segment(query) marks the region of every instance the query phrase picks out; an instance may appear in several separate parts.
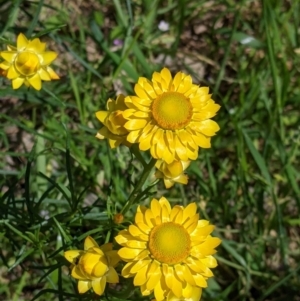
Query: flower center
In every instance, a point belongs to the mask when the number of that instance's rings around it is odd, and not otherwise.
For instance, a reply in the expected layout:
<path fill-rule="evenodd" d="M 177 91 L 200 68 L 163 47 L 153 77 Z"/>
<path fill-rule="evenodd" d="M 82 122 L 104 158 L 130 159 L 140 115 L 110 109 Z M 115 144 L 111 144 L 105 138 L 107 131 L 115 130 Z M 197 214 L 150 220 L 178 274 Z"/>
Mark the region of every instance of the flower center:
<path fill-rule="evenodd" d="M 190 121 L 192 117 L 192 106 L 189 99 L 182 94 L 177 92 L 165 92 L 154 100 L 152 106 L 152 111 L 153 117 L 156 121 L 158 125 L 162 128 L 166 130 L 174 130 L 184 128 Z"/>
<path fill-rule="evenodd" d="M 40 67 L 40 64 L 38 56 L 34 53 L 27 51 L 26 51 L 18 54 L 15 60 L 15 67 L 21 74 L 25 76 L 29 76 L 35 74 Z"/>
<path fill-rule="evenodd" d="M 166 222 L 168 223 L 163 223 L 154 227 L 151 232 L 149 238 L 149 249 L 154 259 L 158 260 L 160 262 L 168 264 L 174 264 L 182 262 L 189 254 L 191 246 L 191 242 L 190 237 L 188 233 L 182 225 L 176 224 L 172 222 Z"/>

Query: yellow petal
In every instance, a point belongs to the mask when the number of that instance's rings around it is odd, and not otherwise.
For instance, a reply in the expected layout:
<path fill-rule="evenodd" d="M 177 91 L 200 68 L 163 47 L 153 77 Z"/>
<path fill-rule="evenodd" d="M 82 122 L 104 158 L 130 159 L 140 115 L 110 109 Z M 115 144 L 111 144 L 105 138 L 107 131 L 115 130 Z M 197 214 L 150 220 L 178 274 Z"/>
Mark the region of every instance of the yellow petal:
<path fill-rule="evenodd" d="M 33 50 L 38 53 L 40 53 L 44 52 L 46 47 L 46 43 L 42 43 L 39 39 L 40 38 L 36 38 L 32 40 L 30 40 L 29 39 L 28 44 L 26 48 L 29 49 Z"/>
<path fill-rule="evenodd" d="M 88 291 L 92 286 L 91 282 L 89 281 L 81 281 L 81 279 L 78 283 L 78 291 L 81 295 L 82 294 Z"/>
<path fill-rule="evenodd" d="M 195 202 L 188 204 L 188 206 L 184 208 L 183 213 L 183 221 L 187 220 L 186 219 L 195 215 L 197 210 L 197 206 Z"/>
<path fill-rule="evenodd" d="M 128 230 L 121 230 L 117 236 L 115 238 L 116 242 L 121 245 L 124 246 L 125 246 L 128 241 L 131 240 L 135 239 L 129 232 Z"/>
<path fill-rule="evenodd" d="M 173 281 L 174 274 L 173 273 L 173 267 L 166 265 L 168 264 L 163 264 L 163 268 L 162 269 L 165 281 L 168 288 L 172 289 Z"/>
<path fill-rule="evenodd" d="M 170 215 L 170 219 L 171 221 L 175 221 L 176 218 L 178 214 L 181 214 L 181 219 L 183 215 L 183 211 L 182 213 L 183 209 L 179 206 L 174 206 L 171 211 Z"/>
<path fill-rule="evenodd" d="M 74 266 L 74 267 L 71 272 L 71 276 L 76 279 L 82 280 L 86 280 L 90 278 L 84 273 L 83 272 L 79 267 L 80 266 Z"/>
<path fill-rule="evenodd" d="M 142 129 L 145 127 L 148 122 L 147 120 L 143 119 L 134 119 L 127 121 L 124 126 L 127 130 L 132 131 Z"/>
<path fill-rule="evenodd" d="M 210 138 L 203 135 L 199 133 L 197 133 L 197 136 L 195 135 L 192 136 L 193 141 L 200 147 L 205 148 L 209 148 L 211 147 Z"/>
<path fill-rule="evenodd" d="M 158 282 L 154 289 L 154 294 L 156 301 L 161 301 L 165 299 L 164 292 L 164 290 L 162 288 L 161 282 L 162 281 Z"/>
<path fill-rule="evenodd" d="M 215 268 L 218 264 L 217 265 L 217 260 L 212 256 L 208 256 L 205 258 L 200 260 L 201 262 L 209 268 Z"/>
<path fill-rule="evenodd" d="M 178 213 L 174 219 L 174 222 L 180 224 L 182 224 L 183 214 L 183 210 L 180 208 L 181 209 Z"/>
<path fill-rule="evenodd" d="M 119 281 L 119 277 L 115 269 L 111 267 L 110 268 L 106 275 L 106 279 L 108 283 L 118 283 Z"/>
<path fill-rule="evenodd" d="M 184 279 L 186 282 L 193 286 L 196 286 L 196 283 L 194 278 L 188 266 L 184 266 L 184 274 L 183 272 Z"/>
<path fill-rule="evenodd" d="M 106 254 L 108 252 L 112 251 L 113 249 L 113 244 L 111 243 L 106 243 L 102 245 L 101 244 L 100 249 Z"/>
<path fill-rule="evenodd" d="M 140 291 L 142 296 L 147 296 L 151 294 L 151 291 L 147 289 L 146 284 L 144 284 L 140 286 Z"/>
<path fill-rule="evenodd" d="M 136 286 L 140 286 L 146 283 L 147 279 L 147 272 L 148 266 L 146 265 L 140 269 L 137 273 L 134 278 L 134 285 Z"/>
<path fill-rule="evenodd" d="M 141 130 L 133 131 L 130 132 L 127 136 L 127 141 L 133 144 L 133 143 L 137 143 L 140 136 L 142 132 L 142 128 Z"/>
<path fill-rule="evenodd" d="M 219 238 L 215 237 L 209 237 L 201 244 L 196 247 L 199 252 L 204 256 L 206 256 L 211 255 L 215 253 L 214 248 L 216 248 L 221 242 L 221 240 Z"/>
<path fill-rule="evenodd" d="M 154 89 L 153 88 L 152 84 L 149 82 L 147 81 L 142 84 L 142 85 L 144 89 L 150 97 L 150 98 L 154 99 L 158 96 L 157 95 Z"/>
<path fill-rule="evenodd" d="M 171 74 L 169 70 L 170 69 L 164 68 L 163 68 L 161 72 L 161 77 L 164 81 L 163 87 L 165 90 L 169 90 L 170 85 L 172 78 Z"/>
<path fill-rule="evenodd" d="M 0 53 L 2 58 L 8 62 L 12 63 L 16 55 L 16 52 L 8 51 L 3 51 Z"/>
<path fill-rule="evenodd" d="M 71 263 L 75 264 L 76 259 L 84 253 L 82 250 L 69 250 L 65 252 L 64 253 L 64 257 Z"/>
<path fill-rule="evenodd" d="M 52 51 L 49 51 L 45 52 L 41 55 L 43 59 L 42 64 L 42 65 L 46 66 L 44 65 L 49 65 L 50 63 L 56 59 L 57 55 L 57 53 Z"/>
<path fill-rule="evenodd" d="M 100 296 L 101 295 L 102 295 L 105 289 L 106 285 L 106 277 L 102 277 L 102 278 L 92 281 L 92 287 L 95 293 Z"/>
<path fill-rule="evenodd" d="M 27 78 L 27 80 L 31 86 L 35 89 L 39 91 L 40 90 L 42 86 L 41 82 L 41 78 L 40 78 L 39 74 L 35 74 L 34 76 L 30 77 Z"/>
<path fill-rule="evenodd" d="M 19 51 L 26 47 L 28 43 L 28 41 L 26 37 L 23 33 L 20 33 L 17 38 L 17 47 L 18 51 Z"/>
<path fill-rule="evenodd" d="M 154 217 L 158 217 L 156 216 L 160 217 L 161 215 L 161 206 L 158 200 L 156 199 L 152 199 L 150 206 L 152 212 Z"/>
<path fill-rule="evenodd" d="M 98 247 L 98 245 L 94 239 L 90 236 L 87 236 L 84 242 L 84 250 L 87 250 L 94 247 Z"/>
<path fill-rule="evenodd" d="M 9 79 L 14 79 L 20 76 L 20 74 L 16 69 L 14 66 L 15 65 L 11 65 L 9 69 L 8 68 L 7 76 L 5 76 Z"/>
<path fill-rule="evenodd" d="M 138 238 L 142 236 L 146 236 L 145 235 L 138 227 L 134 225 L 130 225 L 128 229 L 130 234 L 135 237 L 139 237 Z"/>
<path fill-rule="evenodd" d="M 140 150 L 145 151 L 149 149 L 151 147 L 152 143 L 151 143 L 153 135 L 151 134 L 150 133 L 147 137 L 142 140 L 140 138 L 139 148 Z"/>
<path fill-rule="evenodd" d="M 145 249 L 147 246 L 147 242 L 143 241 L 133 240 L 129 241 L 126 244 L 126 246 L 130 248 L 141 249 Z"/>
<path fill-rule="evenodd" d="M 210 225 L 202 226 L 199 227 L 199 222 L 198 220 L 198 225 L 196 229 L 195 229 L 192 234 L 191 232 L 192 238 L 193 236 L 197 237 L 206 236 L 210 234 L 214 229 L 215 227 L 214 225 Z"/>
<path fill-rule="evenodd" d="M 118 252 L 118 255 L 124 260 L 130 260 L 135 259 L 135 257 L 139 255 L 140 252 L 141 254 L 141 250 L 139 249 L 134 249 L 123 247 L 125 248 L 121 248 Z"/>
<path fill-rule="evenodd" d="M 107 273 L 108 269 L 108 265 L 103 262 L 99 261 L 96 265 L 95 263 L 92 273 L 92 275 L 96 277 L 101 277 L 105 275 Z"/>
<path fill-rule="evenodd" d="M 170 218 L 168 210 L 168 209 L 163 203 L 161 213 L 161 219 L 162 223 L 166 223 L 169 222 Z"/>
<path fill-rule="evenodd" d="M 179 87 L 182 80 L 182 72 L 178 72 L 175 76 L 172 83 L 174 90 L 175 91 L 177 91 Z"/>
<path fill-rule="evenodd" d="M 110 251 L 106 251 L 105 254 L 109 259 L 109 265 L 112 267 L 114 267 L 119 263 L 120 259 L 119 254 L 118 256 L 118 251 L 116 250 L 112 250 Z"/>
<path fill-rule="evenodd" d="M 135 259 L 136 260 L 143 260 L 150 257 L 149 256 L 150 253 L 148 249 L 145 249 L 137 255 Z"/>
<path fill-rule="evenodd" d="M 182 295 L 182 283 L 177 277 L 177 275 L 173 274 L 173 280 L 172 280 L 173 282 L 172 291 L 176 297 L 177 296 L 179 299 Z"/>
<path fill-rule="evenodd" d="M 195 274 L 194 277 L 195 281 L 197 286 L 203 288 L 207 287 L 207 282 L 205 278 L 201 275 L 199 274 Z"/>
<path fill-rule="evenodd" d="M 127 262 L 123 268 L 121 273 L 122 277 L 126 278 L 130 278 L 136 275 L 131 273 L 130 272 L 130 271 L 132 267 L 133 265 L 134 267 L 135 262 L 128 262 L 128 264 Z"/>
<path fill-rule="evenodd" d="M 60 77 L 55 73 L 53 69 L 48 66 L 47 66 L 46 70 L 50 76 L 52 80 L 55 79 L 53 80 L 60 79 Z"/>
<path fill-rule="evenodd" d="M 25 79 L 25 78 L 18 77 L 18 78 L 13 79 L 12 81 L 12 85 L 13 89 L 17 89 L 24 83 Z"/>
<path fill-rule="evenodd" d="M 51 81 L 51 78 L 49 74 L 45 69 L 41 68 L 38 70 L 38 73 L 40 76 L 42 80 L 47 81 Z"/>
<path fill-rule="evenodd" d="M 171 212 L 171 206 L 169 202 L 165 197 L 161 197 L 159 201 L 159 203 L 162 209 L 164 205 L 165 206 L 169 215 Z"/>
<path fill-rule="evenodd" d="M 130 273 L 134 274 L 138 272 L 139 270 L 145 266 L 148 266 L 151 262 L 151 260 L 143 260 L 135 262 L 133 266 L 131 267 L 130 272 Z"/>
<path fill-rule="evenodd" d="M 148 233 L 152 230 L 151 229 L 148 225 L 143 222 L 139 223 L 136 223 L 136 224 L 139 228 L 140 230 L 146 234 L 150 234 Z"/>
<path fill-rule="evenodd" d="M 184 282 L 185 281 L 184 276 L 184 274 L 183 276 L 185 270 L 184 269 L 185 265 L 177 264 L 174 266 L 176 274 L 178 278 L 181 282 Z"/>
<path fill-rule="evenodd" d="M 156 285 L 160 282 L 161 274 L 160 269 L 159 267 L 156 271 L 156 272 L 149 274 L 151 273 L 148 273 L 148 277 L 149 277 L 147 282 L 146 284 L 146 288 L 150 291 L 154 289 Z"/>
<path fill-rule="evenodd" d="M 152 210 L 148 209 L 145 212 L 145 220 L 148 226 L 151 228 L 154 226 L 155 226 L 155 218 L 153 213 Z"/>
<path fill-rule="evenodd" d="M 204 135 L 209 136 L 214 136 L 216 133 L 220 128 L 218 124 L 214 121 L 210 119 L 206 120 L 205 120 L 200 123 L 199 131 L 201 131 Z"/>
<path fill-rule="evenodd" d="M 6 70 L 10 68 L 9 67 L 12 65 L 8 63 L 3 61 L 3 62 L 0 63 L 0 69 Z"/>
<path fill-rule="evenodd" d="M 175 182 L 172 180 L 170 180 L 166 178 L 164 178 L 164 184 L 166 188 L 167 189 L 168 189 L 174 186 Z"/>
<path fill-rule="evenodd" d="M 137 84 L 136 84 L 134 88 L 134 90 L 137 96 L 142 99 L 148 99 L 149 97 L 147 93 L 145 91 L 141 85 Z"/>
<path fill-rule="evenodd" d="M 87 252 L 81 256 L 78 264 L 79 264 L 83 272 L 84 272 L 89 275 L 92 275 L 96 264 L 99 262 L 99 265 L 104 267 L 108 264 L 104 261 L 106 261 L 104 257 L 101 257 L 101 255 L 89 252 Z"/>

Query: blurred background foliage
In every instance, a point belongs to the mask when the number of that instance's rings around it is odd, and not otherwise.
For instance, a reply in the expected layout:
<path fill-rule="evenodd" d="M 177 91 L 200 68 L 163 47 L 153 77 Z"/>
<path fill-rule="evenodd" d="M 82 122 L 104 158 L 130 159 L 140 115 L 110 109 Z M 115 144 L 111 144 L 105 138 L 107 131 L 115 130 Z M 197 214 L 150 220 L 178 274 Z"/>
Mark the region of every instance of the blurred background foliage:
<path fill-rule="evenodd" d="M 62 80 L 44 83 L 40 92 L 24 87 L 13 91 L 10 82 L 4 78 L 0 79 L 0 270 L 0 300 L 95 300 L 92 293 L 81 296 L 76 294 L 75 282 L 68 275 L 67 265 L 62 256 L 64 250 L 73 247 L 81 248 L 85 237 L 91 234 L 99 243 L 111 240 L 122 226 L 112 223 L 112 216 L 121 210 L 142 170 L 142 166 L 125 147 L 110 151 L 107 143 L 96 139 L 95 134 L 101 126 L 95 117 L 95 111 L 105 108 L 107 99 L 119 93 L 131 94 L 138 76 L 151 77 L 152 72 L 167 66 L 172 72 L 183 71 L 192 75 L 195 83 L 210 87 L 214 100 L 223 107 L 215 118 L 222 130 L 212 140 L 212 149 L 200 151 L 199 159 L 188 168 L 189 182 L 187 186 L 178 185 L 167 191 L 161 183 L 149 191 L 149 198 L 165 195 L 173 204 L 197 202 L 201 215 L 217 226 L 215 233 L 224 240 L 217 253 L 219 265 L 202 298 L 207 301 L 251 300 L 300 300 L 300 217 L 300 169 L 300 120 L 299 116 L 300 100 L 300 1 L 257 0 L 125 0 L 75 0 L 71 1 L 47 0 L 34 1 L 18 0 L 0 0 L 0 37 L 1 49 L 5 49 L 6 41 L 14 42 L 19 32 L 23 32 L 29 38 L 40 37 L 50 49 L 59 53 L 53 67 Z M 108 293 L 100 299 L 123 300 L 149 300 L 122 281 L 120 286 L 108 288 Z M 132 221 L 135 207 L 125 216 L 125 225 Z"/>

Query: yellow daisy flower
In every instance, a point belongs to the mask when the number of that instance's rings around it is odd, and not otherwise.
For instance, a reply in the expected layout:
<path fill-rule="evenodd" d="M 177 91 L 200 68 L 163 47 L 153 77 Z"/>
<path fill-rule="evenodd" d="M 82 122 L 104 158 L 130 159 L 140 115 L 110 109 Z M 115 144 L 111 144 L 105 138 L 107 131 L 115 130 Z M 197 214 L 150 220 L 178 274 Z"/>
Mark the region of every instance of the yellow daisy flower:
<path fill-rule="evenodd" d="M 121 94 L 117 96 L 116 102 L 110 98 L 107 102 L 107 111 L 100 111 L 96 112 L 96 116 L 98 120 L 104 124 L 104 126 L 98 132 L 96 136 L 99 139 L 103 139 L 107 138 L 109 140 L 109 144 L 111 148 L 116 148 L 122 143 L 130 147 L 130 143 L 127 142 L 126 139 L 128 132 L 123 125 L 128 121 L 124 119 L 123 113 L 125 109 L 128 109 L 124 101 L 126 97 Z"/>
<path fill-rule="evenodd" d="M 176 205 L 172 209 L 167 199 L 163 197 L 159 200 L 154 199 L 151 201 L 150 208 L 139 206 L 135 217 L 135 223 L 125 230 L 120 231 L 115 239 L 123 247 L 118 252 L 119 256 L 127 263 L 122 270 L 122 274 L 125 278 L 134 277 L 134 285 L 140 287 L 142 295 L 149 295 L 153 290 L 156 301 L 170 300 L 172 296 L 179 298 L 192 298 L 196 288 L 200 289 L 207 286 L 207 278 L 214 276 L 210 269 L 217 266 L 216 260 L 212 255 L 216 252 L 215 249 L 220 243 L 221 239 L 209 236 L 215 227 L 205 220 L 199 220 L 199 215 L 196 213 L 197 207 L 195 203 L 189 204 L 186 208 Z"/>
<path fill-rule="evenodd" d="M 162 178 L 164 181 L 165 186 L 167 189 L 171 187 L 177 182 L 177 183 L 186 184 L 188 183 L 188 177 L 184 172 L 188 167 L 190 165 L 190 161 L 173 161 L 172 163 L 168 164 L 164 161 L 162 160 L 158 160 L 155 165 L 158 170 L 155 173 L 155 177 L 158 178 Z"/>
<path fill-rule="evenodd" d="M 218 124 L 210 119 L 215 116 L 220 107 L 211 98 L 208 87 L 200 87 L 192 83 L 192 77 L 179 71 L 173 79 L 170 72 L 166 67 L 160 72 L 154 72 L 151 81 L 141 76 L 134 88 L 136 96 L 127 96 L 124 101 L 129 108 L 124 113 L 124 117 L 129 121 L 123 126 L 130 132 L 126 139 L 131 143 L 139 143 L 140 150 L 145 151 L 149 149 L 153 158 L 164 160 L 169 164 L 176 160 L 181 161 L 195 160 L 198 155 L 198 148 L 211 148 L 210 144 L 211 136 L 214 136 L 219 129 Z"/>
<path fill-rule="evenodd" d="M 65 252 L 64 256 L 72 265 L 71 277 L 78 279 L 78 290 L 81 294 L 86 292 L 92 288 L 97 295 L 102 295 L 106 286 L 106 282 L 111 283 L 118 283 L 119 279 L 118 275 L 114 268 L 120 260 L 116 250 L 112 250 L 112 245 L 110 242 L 99 247 L 98 245 L 92 237 L 88 236 L 85 240 L 84 245 L 84 250 L 70 250 Z"/>
<path fill-rule="evenodd" d="M 17 89 L 23 85 L 30 86 L 37 90 L 40 90 L 42 85 L 40 81 L 50 81 L 54 79 L 59 79 L 59 77 L 49 66 L 52 61 L 57 57 L 57 53 L 53 51 L 45 51 L 46 44 L 41 42 L 38 38 L 31 40 L 27 39 L 24 34 L 20 33 L 17 38 L 17 47 L 9 45 L 7 47 L 7 51 L 0 52 L 0 56 L 5 60 L 0 63 L 0 68 L 7 72 L 6 77 L 12 80 L 12 85 L 13 89 Z"/>

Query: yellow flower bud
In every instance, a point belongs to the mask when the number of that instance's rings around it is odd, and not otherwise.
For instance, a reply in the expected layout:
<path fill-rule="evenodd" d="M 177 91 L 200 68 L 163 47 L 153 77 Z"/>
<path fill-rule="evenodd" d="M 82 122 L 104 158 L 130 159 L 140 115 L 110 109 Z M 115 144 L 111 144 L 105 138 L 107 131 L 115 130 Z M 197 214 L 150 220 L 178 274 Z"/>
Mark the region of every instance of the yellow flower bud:
<path fill-rule="evenodd" d="M 190 165 L 190 161 L 173 161 L 172 163 L 168 164 L 164 161 L 162 160 L 158 160 L 155 165 L 158 170 L 157 170 L 155 174 L 156 178 L 162 178 L 164 181 L 165 187 L 168 188 L 172 187 L 175 183 L 176 182 L 183 184 L 187 184 L 188 180 L 188 176 L 184 174 L 184 172 L 188 167 Z"/>
<path fill-rule="evenodd" d="M 118 275 L 114 268 L 118 263 L 120 259 L 116 251 L 112 250 L 112 243 L 105 244 L 99 247 L 98 245 L 92 237 L 88 236 L 85 240 L 84 245 L 84 250 L 69 250 L 64 253 L 64 257 L 72 264 L 71 269 L 71 276 L 76 279 L 78 279 L 78 289 L 79 293 L 84 293 L 92 288 L 97 295 L 102 295 L 106 286 L 106 282 L 111 283 L 118 283 L 119 279 Z"/>

